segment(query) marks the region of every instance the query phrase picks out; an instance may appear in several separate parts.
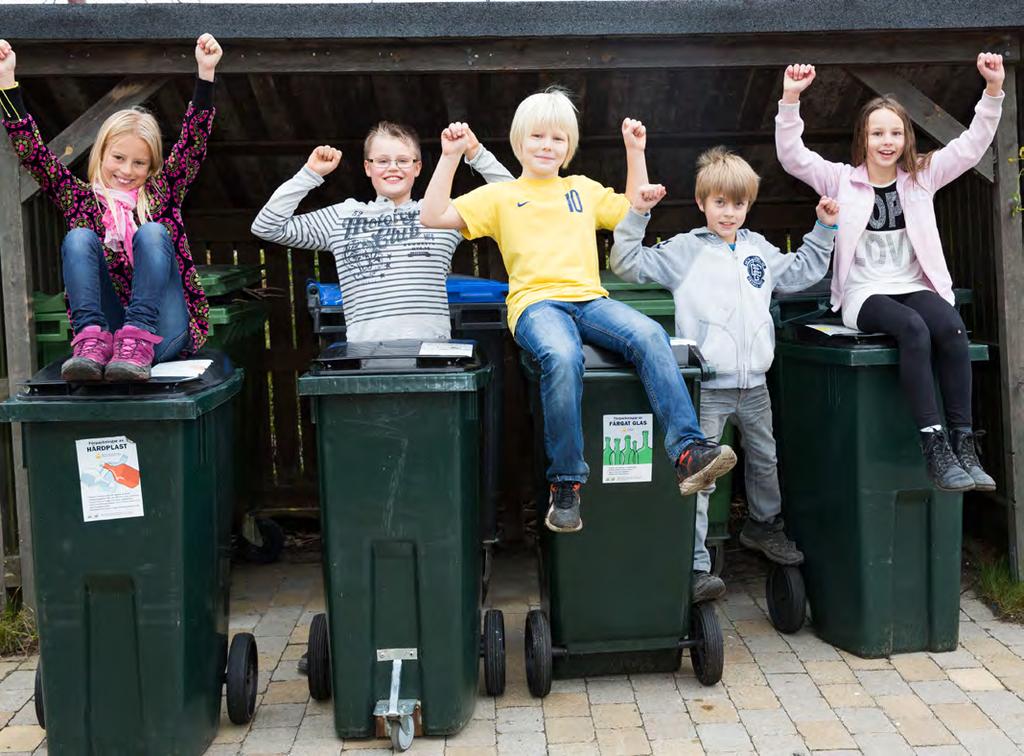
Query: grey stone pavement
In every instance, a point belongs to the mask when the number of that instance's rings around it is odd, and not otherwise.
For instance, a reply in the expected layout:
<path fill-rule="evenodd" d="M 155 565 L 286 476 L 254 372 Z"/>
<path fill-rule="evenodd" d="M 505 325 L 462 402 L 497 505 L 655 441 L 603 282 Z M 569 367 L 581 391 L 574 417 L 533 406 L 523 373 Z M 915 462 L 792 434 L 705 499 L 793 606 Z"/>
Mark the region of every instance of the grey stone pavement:
<path fill-rule="evenodd" d="M 523 629 L 526 612 L 539 601 L 532 560 L 521 554 L 497 560 L 488 603 L 504 610 L 508 661 L 506 694 L 496 699 L 480 694 L 474 719 L 457 736 L 416 738 L 410 753 L 442 756 L 689 754 L 715 753 L 804 754 L 1015 754 L 1024 753 L 1024 627 L 996 620 L 971 591 L 965 589 L 961 601 L 960 647 L 952 653 L 909 653 L 886 660 L 862 660 L 818 640 L 810 626 L 789 637 L 776 632 L 768 622 L 763 596 L 764 578 L 757 560 L 744 562 L 731 551 L 725 573 L 730 591 L 717 607 L 727 649 L 723 682 L 710 688 L 698 684 L 686 657 L 677 673 L 555 681 L 550 696 L 540 701 L 527 692 L 523 662 Z M 305 679 L 296 672 L 296 661 L 304 651 L 310 619 L 324 607 L 320 564 L 285 562 L 267 566 L 237 566 L 233 579 L 231 630 L 254 632 L 260 649 L 260 692 L 258 709 L 250 727 L 232 726 L 226 718 L 207 756 L 262 754 L 326 756 L 357 750 L 368 756 L 390 754 L 389 741 L 339 740 L 334 733 L 331 703 L 310 700 Z M 46 754 L 45 733 L 36 725 L 32 697 L 35 657 L 0 661 L 0 753 Z"/>

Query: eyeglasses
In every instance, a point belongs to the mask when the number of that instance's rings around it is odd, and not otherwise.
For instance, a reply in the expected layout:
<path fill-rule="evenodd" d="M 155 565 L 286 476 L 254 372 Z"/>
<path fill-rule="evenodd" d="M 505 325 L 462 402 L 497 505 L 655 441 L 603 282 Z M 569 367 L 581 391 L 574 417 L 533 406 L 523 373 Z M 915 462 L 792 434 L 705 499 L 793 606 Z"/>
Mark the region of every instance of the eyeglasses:
<path fill-rule="evenodd" d="M 420 160 L 405 156 L 394 159 L 382 157 L 373 158 L 367 160 L 376 168 L 382 170 L 386 170 L 393 164 L 401 170 L 407 170 Z"/>

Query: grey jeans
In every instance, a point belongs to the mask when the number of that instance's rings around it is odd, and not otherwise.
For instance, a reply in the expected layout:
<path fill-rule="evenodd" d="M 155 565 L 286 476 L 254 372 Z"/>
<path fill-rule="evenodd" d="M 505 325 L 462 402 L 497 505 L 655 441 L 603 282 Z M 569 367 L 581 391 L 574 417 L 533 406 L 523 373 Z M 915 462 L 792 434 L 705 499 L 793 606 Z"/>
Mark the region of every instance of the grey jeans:
<path fill-rule="evenodd" d="M 702 389 L 700 397 L 700 426 L 706 437 L 711 440 L 720 441 L 726 422 L 731 419 L 741 435 L 741 442 L 745 455 L 744 477 L 747 494 L 749 517 L 765 523 L 781 512 L 781 497 L 777 468 L 776 444 L 772 431 L 772 414 L 769 394 L 765 384 L 748 389 Z M 707 536 L 709 499 L 716 487 L 712 485 L 698 493 L 694 550 L 694 570 L 710 571 L 711 561 L 705 542 Z"/>

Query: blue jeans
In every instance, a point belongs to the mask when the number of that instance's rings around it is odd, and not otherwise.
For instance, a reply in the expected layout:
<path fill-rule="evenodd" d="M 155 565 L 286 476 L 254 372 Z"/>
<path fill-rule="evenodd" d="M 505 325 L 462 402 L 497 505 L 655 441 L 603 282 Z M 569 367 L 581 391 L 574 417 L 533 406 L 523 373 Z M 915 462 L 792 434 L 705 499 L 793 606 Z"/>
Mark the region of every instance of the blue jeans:
<path fill-rule="evenodd" d="M 550 463 L 546 475 L 550 482 L 586 482 L 590 470 L 584 460 L 581 409 L 584 369 L 582 344 L 586 343 L 613 351 L 635 365 L 655 415 L 666 430 L 665 449 L 673 463 L 690 443 L 704 438 L 685 383 L 671 349 L 668 335 L 660 325 L 623 303 L 605 297 L 584 302 L 540 301 L 528 307 L 516 323 L 515 338 L 518 344 L 535 358 L 541 367 L 540 388 L 543 415 L 545 448 Z"/>
<path fill-rule="evenodd" d="M 61 247 L 64 282 L 70 305 L 73 331 L 78 333 L 87 326 L 96 325 L 107 331 L 115 331 L 123 325 L 133 325 L 162 337 L 161 343 L 155 346 L 154 362 L 175 359 L 179 353 L 192 348 L 188 327 L 188 315 L 181 278 L 173 245 L 166 229 L 159 223 L 151 222 L 142 225 L 133 237 L 133 252 L 134 264 L 131 299 L 127 309 L 122 305 L 109 275 L 100 238 L 91 229 L 75 228 L 67 234 Z"/>

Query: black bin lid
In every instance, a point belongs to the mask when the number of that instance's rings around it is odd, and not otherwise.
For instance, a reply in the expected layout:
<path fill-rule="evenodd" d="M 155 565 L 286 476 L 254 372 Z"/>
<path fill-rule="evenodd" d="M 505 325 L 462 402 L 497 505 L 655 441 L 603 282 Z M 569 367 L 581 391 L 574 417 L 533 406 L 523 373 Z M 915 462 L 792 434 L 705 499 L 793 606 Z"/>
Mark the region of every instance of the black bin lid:
<path fill-rule="evenodd" d="M 203 350 L 189 359 L 211 359 L 211 364 L 202 376 L 192 379 L 154 377 L 147 381 L 114 383 L 100 382 L 68 382 L 61 378 L 60 372 L 62 361 L 58 360 L 41 369 L 24 384 L 25 391 L 18 396 L 22 401 L 70 400 L 106 400 L 120 398 L 136 399 L 155 398 L 164 399 L 191 395 L 215 387 L 234 375 L 234 367 L 226 354 L 215 350 Z"/>
<path fill-rule="evenodd" d="M 470 340 L 452 340 L 448 342 L 409 339 L 377 342 L 338 342 L 330 345 L 314 359 L 311 370 L 314 375 L 369 374 L 409 373 L 421 371 L 434 373 L 443 372 L 465 372 L 478 369 L 482 366 L 475 342 Z M 470 347 L 470 355 L 446 355 L 430 354 L 432 345 L 444 350 L 447 345 L 464 345 Z"/>

